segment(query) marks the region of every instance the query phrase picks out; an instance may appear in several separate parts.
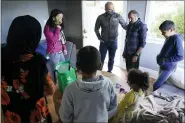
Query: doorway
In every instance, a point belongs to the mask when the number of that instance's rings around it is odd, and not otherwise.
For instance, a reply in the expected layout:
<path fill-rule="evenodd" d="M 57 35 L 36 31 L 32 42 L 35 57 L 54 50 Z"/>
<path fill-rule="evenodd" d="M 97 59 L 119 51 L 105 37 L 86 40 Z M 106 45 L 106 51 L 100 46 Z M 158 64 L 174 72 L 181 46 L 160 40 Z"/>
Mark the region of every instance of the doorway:
<path fill-rule="evenodd" d="M 109 2 L 107 1 L 82 1 L 82 23 L 83 41 L 83 46 L 91 45 L 99 49 L 99 45 L 100 43 L 94 31 L 95 24 L 97 17 L 105 12 L 104 7 L 106 2 Z M 124 64 L 124 61 L 122 57 L 123 49 L 124 49 L 125 35 L 126 33 L 124 29 L 119 25 L 118 32 L 118 48 L 116 52 L 115 61 L 114 65 L 119 67 L 123 68 Z M 115 12 L 119 13 L 126 21 L 127 14 L 126 1 L 112 1 L 114 5 L 115 9 Z M 108 61 L 108 52 L 105 61 L 106 64 Z M 100 31 L 101 33 L 101 28 Z"/>

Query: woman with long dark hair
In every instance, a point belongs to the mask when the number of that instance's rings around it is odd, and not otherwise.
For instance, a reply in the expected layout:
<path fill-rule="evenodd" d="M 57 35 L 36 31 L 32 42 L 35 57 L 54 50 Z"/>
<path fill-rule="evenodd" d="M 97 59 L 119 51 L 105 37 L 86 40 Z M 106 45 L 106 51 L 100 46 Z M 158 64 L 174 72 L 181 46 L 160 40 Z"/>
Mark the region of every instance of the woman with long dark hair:
<path fill-rule="evenodd" d="M 66 42 L 63 30 L 64 30 L 63 13 L 61 10 L 55 9 L 53 10 L 52 10 L 50 15 L 49 19 L 48 19 L 44 29 L 44 33 L 46 38 L 47 44 L 47 53 L 50 59 L 52 66 L 53 71 L 54 71 L 56 64 L 60 62 L 65 61 L 65 59 L 64 55 L 68 54 L 67 53 L 66 47 L 65 44 Z"/>
<path fill-rule="evenodd" d="M 40 23 L 35 18 L 28 15 L 24 16 L 20 16 L 15 18 L 10 26 L 7 38 L 7 43 L 6 47 L 2 51 L 2 56 L 1 93 L 1 104 L 4 116 L 5 116 L 5 123 L 42 123 L 46 121 L 51 122 L 51 118 L 49 112 L 47 104 L 46 95 L 53 95 L 55 87 L 47 68 L 45 61 L 45 57 L 40 54 L 35 52 L 36 48 L 37 48 L 41 38 L 42 29 Z"/>

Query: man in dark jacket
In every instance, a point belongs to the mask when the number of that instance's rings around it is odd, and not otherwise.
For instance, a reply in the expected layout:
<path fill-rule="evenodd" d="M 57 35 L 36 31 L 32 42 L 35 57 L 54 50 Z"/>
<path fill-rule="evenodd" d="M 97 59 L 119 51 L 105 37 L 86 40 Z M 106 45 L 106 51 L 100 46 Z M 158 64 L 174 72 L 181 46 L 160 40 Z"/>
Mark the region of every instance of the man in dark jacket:
<path fill-rule="evenodd" d="M 157 63 L 160 67 L 159 76 L 153 86 L 153 89 L 154 91 L 164 84 L 169 77 L 174 73 L 177 67 L 178 62 L 184 59 L 184 55 L 183 42 L 182 44 L 183 40 L 184 40 L 182 35 L 180 34 L 176 34 L 175 31 L 175 26 L 174 22 L 170 20 L 166 20 L 160 25 L 159 29 L 161 30 L 162 34 L 166 39 L 164 44 L 159 54 L 156 59 L 157 59 Z"/>
<path fill-rule="evenodd" d="M 121 25 L 125 30 L 127 27 L 127 25 L 125 21 L 122 17 L 122 16 L 115 12 L 114 11 L 114 6 L 112 2 L 107 2 L 105 5 L 105 13 L 100 15 L 97 19 L 95 25 L 95 32 L 97 36 L 100 41 L 100 49 L 99 49 L 101 54 L 101 58 L 102 64 L 103 64 L 108 50 L 109 54 L 108 69 L 108 72 L 111 72 L 113 68 L 114 63 L 114 59 L 117 48 L 117 44 L 118 30 L 118 25 L 121 24 Z M 100 36 L 99 30 L 101 26 L 101 34 Z M 101 66 L 103 67 L 103 65 Z"/>
<path fill-rule="evenodd" d="M 123 54 L 124 59 L 125 57 L 127 71 L 128 71 L 132 68 L 138 69 L 139 67 L 140 54 L 146 43 L 146 37 L 148 29 L 147 28 L 146 24 L 145 24 L 141 21 L 139 17 L 139 13 L 135 10 L 131 10 L 128 14 L 129 21 L 129 25 L 127 27 L 126 38 L 125 42 L 125 46 Z"/>

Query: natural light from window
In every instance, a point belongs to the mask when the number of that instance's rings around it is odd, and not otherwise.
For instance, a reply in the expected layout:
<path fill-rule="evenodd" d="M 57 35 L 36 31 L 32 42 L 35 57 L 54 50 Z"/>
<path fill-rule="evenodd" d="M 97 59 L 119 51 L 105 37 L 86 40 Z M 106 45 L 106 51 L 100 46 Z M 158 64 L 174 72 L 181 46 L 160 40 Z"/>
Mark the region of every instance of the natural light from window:
<path fill-rule="evenodd" d="M 179 33 L 184 34 L 184 1 L 148 1 L 147 8 L 147 13 L 148 13 L 146 17 L 146 22 L 148 26 L 148 38 L 150 42 L 163 43 L 164 39 L 159 30 L 159 26 L 163 21 L 168 20 L 172 20 L 175 22 L 176 26 L 176 32 Z"/>
<path fill-rule="evenodd" d="M 174 22 L 176 26 L 176 33 L 179 33 L 184 35 L 184 1 L 147 1 L 146 16 L 146 23 L 148 27 L 148 31 L 147 42 L 152 44 L 158 44 L 159 48 L 160 47 L 162 46 L 165 40 L 161 33 L 159 29 L 160 24 L 164 21 L 166 20 L 170 20 L 174 21 Z M 184 60 L 179 63 L 179 67 L 183 68 L 184 70 Z M 161 51 L 161 48 L 155 49 L 157 50 Z M 184 40 L 183 42 L 183 48 L 184 46 Z"/>

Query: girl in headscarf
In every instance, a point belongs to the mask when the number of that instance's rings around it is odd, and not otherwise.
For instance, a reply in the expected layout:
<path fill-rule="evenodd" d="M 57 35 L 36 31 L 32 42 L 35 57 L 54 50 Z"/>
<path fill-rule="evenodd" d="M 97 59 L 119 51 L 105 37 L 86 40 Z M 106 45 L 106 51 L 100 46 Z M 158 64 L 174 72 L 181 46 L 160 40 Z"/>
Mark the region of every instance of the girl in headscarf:
<path fill-rule="evenodd" d="M 54 92 L 54 84 L 48 71 L 46 66 L 45 59 L 41 54 L 35 52 L 36 49 L 40 41 L 41 37 L 41 26 L 39 22 L 35 18 L 28 15 L 20 16 L 15 18 L 10 26 L 7 38 L 7 43 L 6 47 L 2 51 L 2 59 L 1 92 L 1 103 L 3 111 L 5 118 L 5 123 L 34 123 L 51 122 L 51 118 L 49 112 L 47 104 L 46 95 L 52 95 Z"/>
<path fill-rule="evenodd" d="M 56 65 L 56 64 L 60 62 L 65 61 L 65 59 L 64 55 L 68 55 L 67 54 L 66 46 L 65 45 L 66 41 L 63 30 L 64 28 L 63 16 L 63 12 L 61 10 L 55 9 L 53 10 L 52 10 L 50 15 L 49 19 L 48 19 L 44 29 L 44 33 L 46 38 L 47 44 L 47 53 L 51 62 L 52 68 L 54 72 Z"/>

